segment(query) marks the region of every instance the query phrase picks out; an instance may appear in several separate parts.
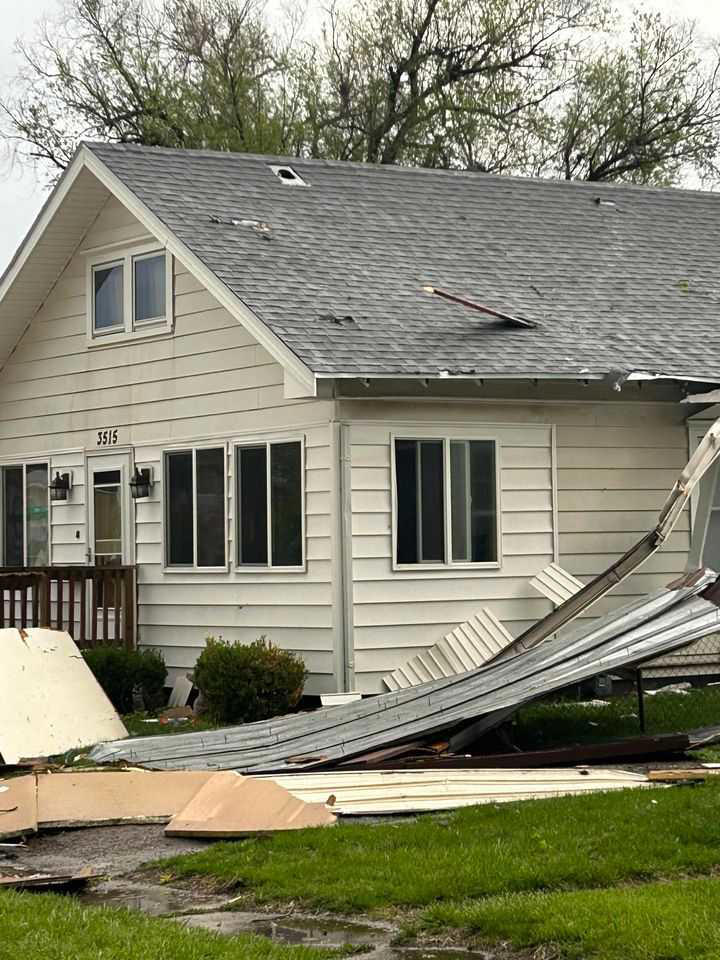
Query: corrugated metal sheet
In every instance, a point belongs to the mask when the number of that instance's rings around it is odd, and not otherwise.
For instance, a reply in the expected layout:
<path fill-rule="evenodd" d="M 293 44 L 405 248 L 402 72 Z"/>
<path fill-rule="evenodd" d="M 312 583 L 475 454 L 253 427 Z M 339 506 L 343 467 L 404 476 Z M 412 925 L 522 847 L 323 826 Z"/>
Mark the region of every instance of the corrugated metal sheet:
<path fill-rule="evenodd" d="M 557 606 L 574 596 L 583 587 L 583 583 L 556 563 L 551 563 L 538 574 L 530 580 L 530 585 Z"/>
<path fill-rule="evenodd" d="M 650 786 L 647 777 L 636 773 L 596 768 L 572 768 L 568 769 L 493 769 L 436 771 L 432 770 L 375 772 L 371 771 L 289 774 L 270 778 L 302 801 L 314 803 L 328 803 L 334 813 L 346 815 L 371 815 L 441 810 L 479 804 L 496 803 Z"/>
<path fill-rule="evenodd" d="M 488 662 L 513 642 L 513 638 L 487 607 L 482 609 L 479 613 L 447 634 L 439 643 L 414 657 L 403 666 L 384 677 L 383 681 L 390 690 L 404 689 L 424 682 L 458 675 L 479 667 Z"/>
<path fill-rule="evenodd" d="M 720 628 L 720 611 L 714 602 L 698 595 L 717 578 L 712 571 L 702 570 L 680 583 L 549 639 L 521 655 L 495 661 L 469 673 L 389 693 L 357 703 L 220 730 L 165 737 L 140 738 L 99 745 L 89 755 L 96 762 L 129 761 L 160 769 L 233 769 L 249 772 L 278 772 L 327 765 L 383 747 L 450 730 L 480 719 L 489 729 L 523 703 L 604 672 L 636 664 L 681 647 Z"/>

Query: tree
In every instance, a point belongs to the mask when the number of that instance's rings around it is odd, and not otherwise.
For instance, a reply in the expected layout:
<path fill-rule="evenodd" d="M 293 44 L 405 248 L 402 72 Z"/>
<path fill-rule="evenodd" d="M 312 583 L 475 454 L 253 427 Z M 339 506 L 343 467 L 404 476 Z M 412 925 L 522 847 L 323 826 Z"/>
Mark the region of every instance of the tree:
<path fill-rule="evenodd" d="M 60 169 L 66 166 L 80 139 L 96 139 L 190 148 L 203 147 L 226 150 L 284 151 L 294 106 L 285 102 L 282 78 L 292 56 L 268 30 L 256 0 L 168 0 L 161 8 L 145 0 L 75 0 L 63 24 L 45 24 L 36 42 L 18 45 L 25 65 L 12 87 L 18 91 L 0 102 L 10 130 L 6 135 L 19 145 L 20 153 Z"/>
<path fill-rule="evenodd" d="M 120 0 L 69 0 L 72 6 L 61 27 L 47 25 L 36 42 L 20 45 L 25 67 L 0 103 L 1 133 L 22 157 L 63 169 L 81 138 L 187 147 L 286 154 L 585 179 L 670 183 L 688 174 L 716 178 L 720 123 L 717 50 L 703 48 L 692 24 L 671 22 L 655 14 L 634 13 L 630 26 L 607 9 L 604 0 L 355 0 L 353 7 L 329 8 L 321 37 L 301 36 L 299 19 L 291 19 L 285 37 L 273 26 L 259 0 Z"/>

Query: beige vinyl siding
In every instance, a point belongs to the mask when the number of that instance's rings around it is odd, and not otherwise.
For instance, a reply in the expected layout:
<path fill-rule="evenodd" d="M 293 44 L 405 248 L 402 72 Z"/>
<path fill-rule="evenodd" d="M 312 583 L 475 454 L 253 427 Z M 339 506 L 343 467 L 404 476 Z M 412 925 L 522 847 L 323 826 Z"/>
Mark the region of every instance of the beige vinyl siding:
<path fill-rule="evenodd" d="M 630 397 L 624 402 L 531 402 L 343 401 L 338 416 L 350 423 L 352 470 L 352 562 L 354 582 L 353 625 L 356 689 L 370 691 L 382 690 L 382 676 L 438 641 L 450 629 L 486 605 L 515 636 L 551 609 L 548 602 L 529 586 L 529 579 L 554 558 L 584 582 L 602 571 L 654 525 L 659 510 L 688 457 L 686 413 L 678 404 L 642 403 Z M 462 422 L 472 430 L 498 436 L 501 445 L 502 563 L 500 570 L 436 570 L 400 571 L 392 569 L 390 462 L 390 433 L 412 433 L 412 425 L 460 435 Z M 690 537 L 690 516 L 687 510 L 663 548 L 634 575 L 591 609 L 587 616 L 595 616 L 668 583 L 686 569 Z"/>
<path fill-rule="evenodd" d="M 85 454 L 98 453 L 96 430 L 118 428 L 117 451 L 132 450 L 138 466 L 152 466 L 156 482 L 150 499 L 136 503 L 135 522 L 139 591 L 138 627 L 141 645 L 161 648 L 171 673 L 191 667 L 208 634 L 245 642 L 263 635 L 280 646 L 302 652 L 310 671 L 309 692 L 335 690 L 336 632 L 333 621 L 332 590 L 331 404 L 319 400 L 285 400 L 282 368 L 206 290 L 196 278 L 175 262 L 175 333 L 139 342 L 113 342 L 110 336 L 99 346 L 87 347 L 85 257 L 75 255 L 0 374 L 0 457 L 49 457 L 52 469 L 72 470 L 73 490 L 70 502 L 53 505 L 50 518 L 53 563 L 86 563 Z M 219 573 L 165 571 L 163 559 L 162 453 L 168 446 L 212 442 L 225 445 L 248 437 L 270 439 L 284 436 L 304 438 L 306 446 L 307 571 L 286 573 L 231 571 Z M 111 198 L 82 243 L 83 249 L 141 237 L 145 230 L 118 201 Z M 233 557 L 234 498 L 232 476 L 228 485 L 228 533 Z M 111 260 L 122 247 L 108 253 Z"/>
<path fill-rule="evenodd" d="M 554 558 L 552 431 L 550 424 L 524 422 L 513 414 L 518 423 L 507 423 L 506 410 L 479 409 L 477 405 L 429 403 L 418 405 L 345 401 L 339 405 L 339 417 L 350 425 L 352 512 L 353 629 L 355 689 L 370 693 L 383 689 L 381 677 L 440 640 L 446 632 L 487 605 L 514 633 L 550 610 L 549 602 L 530 589 L 528 579 Z M 392 560 L 391 434 L 412 436 L 421 435 L 496 437 L 500 450 L 502 561 L 499 569 L 460 568 L 393 570 Z"/>

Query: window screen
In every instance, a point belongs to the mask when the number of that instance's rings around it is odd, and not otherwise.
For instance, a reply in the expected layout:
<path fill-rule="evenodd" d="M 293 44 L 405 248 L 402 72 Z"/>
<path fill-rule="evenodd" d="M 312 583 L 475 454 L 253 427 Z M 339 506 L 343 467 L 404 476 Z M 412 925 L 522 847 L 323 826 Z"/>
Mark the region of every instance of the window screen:
<path fill-rule="evenodd" d="M 267 450 L 265 446 L 238 448 L 237 455 L 237 467 L 240 512 L 239 521 L 239 549 L 238 562 L 242 564 L 266 565 L 268 561 L 268 536 L 267 471 Z"/>
<path fill-rule="evenodd" d="M 166 314 L 166 258 L 164 253 L 154 256 L 135 258 L 134 263 L 134 318 L 136 322 L 140 323 L 152 320 L 164 319 Z"/>
<path fill-rule="evenodd" d="M 123 304 L 124 268 L 122 264 L 115 264 L 102 267 L 96 267 L 93 271 L 94 301 L 94 330 L 101 331 L 124 326 L 123 311 Z"/>
<path fill-rule="evenodd" d="M 192 565 L 194 561 L 193 502 L 193 458 L 192 451 L 167 454 L 167 514 L 168 536 L 168 561 L 170 565 Z"/>
<path fill-rule="evenodd" d="M 201 449 L 196 451 L 196 513 L 197 565 L 201 567 L 216 567 L 226 564 L 225 546 L 226 542 L 225 529 L 225 457 L 223 448 Z"/>

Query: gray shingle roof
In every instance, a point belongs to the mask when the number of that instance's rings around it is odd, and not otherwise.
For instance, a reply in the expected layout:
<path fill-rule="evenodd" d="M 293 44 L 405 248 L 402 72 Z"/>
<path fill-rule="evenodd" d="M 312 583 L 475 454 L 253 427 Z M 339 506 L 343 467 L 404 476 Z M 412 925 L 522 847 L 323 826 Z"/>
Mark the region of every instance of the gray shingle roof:
<path fill-rule="evenodd" d="M 720 196 L 701 192 L 489 176 L 471 173 L 424 170 L 120 145 L 92 144 L 90 148 L 309 368 L 321 375 L 439 376 L 445 373 L 484 376 L 600 376 L 612 371 L 650 370 L 671 376 L 720 381 Z M 537 329 L 520 329 L 422 291 L 429 284 L 503 311 L 538 321 Z M 268 168 L 276 162 L 288 162 L 309 186 L 284 185 Z M 269 223 L 269 233 L 238 222 L 245 220 Z"/>

